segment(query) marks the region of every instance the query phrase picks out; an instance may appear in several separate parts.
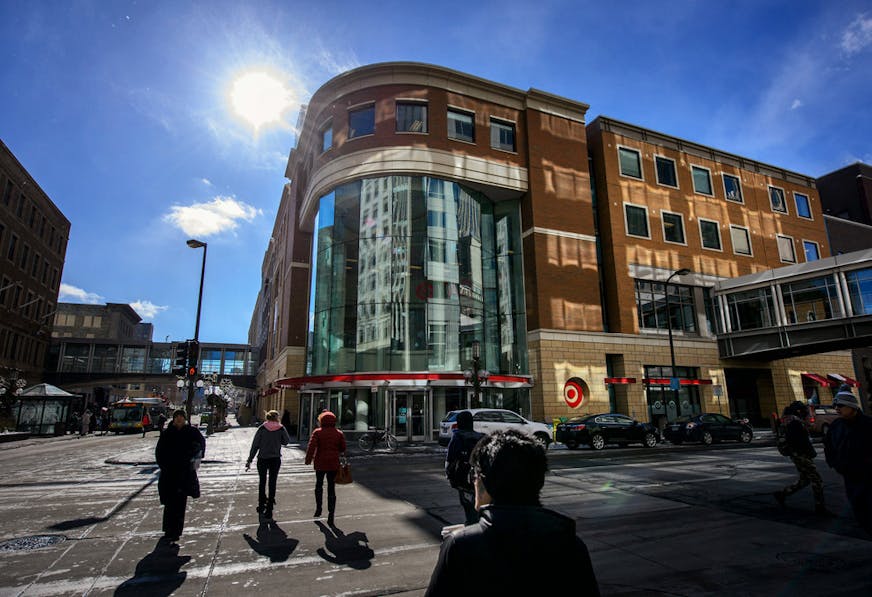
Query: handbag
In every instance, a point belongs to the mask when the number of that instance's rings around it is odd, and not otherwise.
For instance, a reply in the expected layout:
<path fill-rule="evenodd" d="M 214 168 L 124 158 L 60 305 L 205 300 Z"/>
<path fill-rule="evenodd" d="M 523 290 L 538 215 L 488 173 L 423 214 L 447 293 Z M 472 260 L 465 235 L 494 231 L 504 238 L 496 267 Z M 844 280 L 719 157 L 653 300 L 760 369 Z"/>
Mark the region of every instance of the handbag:
<path fill-rule="evenodd" d="M 338 470 L 335 479 L 335 484 L 349 484 L 353 482 L 353 480 L 350 465 L 345 459 L 342 459 Z"/>

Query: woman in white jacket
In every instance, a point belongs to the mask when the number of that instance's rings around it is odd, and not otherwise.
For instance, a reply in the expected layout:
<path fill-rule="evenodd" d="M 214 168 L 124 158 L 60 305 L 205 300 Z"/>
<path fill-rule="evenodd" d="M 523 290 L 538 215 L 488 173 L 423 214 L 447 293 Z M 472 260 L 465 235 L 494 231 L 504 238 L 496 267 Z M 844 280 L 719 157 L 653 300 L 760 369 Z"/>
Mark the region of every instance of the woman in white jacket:
<path fill-rule="evenodd" d="M 245 469 L 248 470 L 256 454 L 258 458 L 257 467 L 259 475 L 259 488 L 257 513 L 267 520 L 272 520 L 276 492 L 277 478 L 281 463 L 281 447 L 290 443 L 290 437 L 287 431 L 279 422 L 279 412 L 272 410 L 266 413 L 266 420 L 258 429 L 254 436 Z M 268 494 L 267 493 L 267 479 L 269 475 Z"/>

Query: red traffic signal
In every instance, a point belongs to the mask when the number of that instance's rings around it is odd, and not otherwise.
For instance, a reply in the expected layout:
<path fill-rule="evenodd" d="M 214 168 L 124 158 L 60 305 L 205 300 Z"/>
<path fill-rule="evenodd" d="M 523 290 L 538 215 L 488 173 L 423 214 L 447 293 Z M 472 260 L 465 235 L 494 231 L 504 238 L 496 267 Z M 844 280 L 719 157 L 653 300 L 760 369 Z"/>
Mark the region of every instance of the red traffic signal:
<path fill-rule="evenodd" d="M 197 373 L 197 368 L 194 366 L 190 366 L 187 370 L 187 377 L 192 378 L 196 377 Z"/>

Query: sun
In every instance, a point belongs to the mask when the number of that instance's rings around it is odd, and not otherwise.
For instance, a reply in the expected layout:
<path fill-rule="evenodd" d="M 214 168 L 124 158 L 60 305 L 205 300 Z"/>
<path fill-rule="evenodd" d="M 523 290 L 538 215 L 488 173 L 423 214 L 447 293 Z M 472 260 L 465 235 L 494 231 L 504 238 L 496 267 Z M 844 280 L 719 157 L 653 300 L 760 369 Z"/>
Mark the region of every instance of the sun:
<path fill-rule="evenodd" d="M 231 102 L 234 112 L 257 129 L 271 123 L 280 122 L 283 113 L 293 104 L 293 94 L 282 82 L 275 77 L 263 71 L 252 71 L 242 75 L 233 82 L 230 94 Z"/>

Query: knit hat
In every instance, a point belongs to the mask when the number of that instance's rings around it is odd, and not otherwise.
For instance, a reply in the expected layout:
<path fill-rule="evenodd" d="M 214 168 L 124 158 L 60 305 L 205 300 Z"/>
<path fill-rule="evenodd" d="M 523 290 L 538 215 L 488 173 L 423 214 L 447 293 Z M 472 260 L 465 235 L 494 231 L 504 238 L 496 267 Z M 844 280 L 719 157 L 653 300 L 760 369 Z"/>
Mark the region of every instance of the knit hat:
<path fill-rule="evenodd" d="M 862 411 L 858 398 L 850 392 L 844 391 L 840 391 L 835 396 L 833 404 L 834 406 L 839 405 L 851 407 L 859 411 Z"/>

